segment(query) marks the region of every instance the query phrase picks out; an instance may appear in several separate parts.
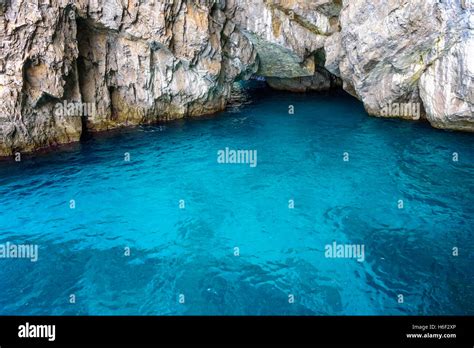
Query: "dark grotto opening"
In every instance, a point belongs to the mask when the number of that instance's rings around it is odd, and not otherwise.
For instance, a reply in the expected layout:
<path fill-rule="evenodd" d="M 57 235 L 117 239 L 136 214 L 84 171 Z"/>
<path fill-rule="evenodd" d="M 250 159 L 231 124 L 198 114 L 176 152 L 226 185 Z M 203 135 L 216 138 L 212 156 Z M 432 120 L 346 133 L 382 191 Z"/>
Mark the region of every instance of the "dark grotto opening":
<path fill-rule="evenodd" d="M 82 56 L 79 56 L 76 62 L 78 76 L 79 82 L 79 88 L 81 92 L 81 96 L 82 94 L 81 87 L 84 83 L 83 78 L 84 80 L 85 64 L 84 60 Z M 83 115 L 82 117 L 81 115 L 82 130 L 81 134 L 80 141 L 83 141 L 91 138 L 91 135 L 87 127 L 87 120 L 89 116 L 90 115 Z"/>
<path fill-rule="evenodd" d="M 77 33 L 77 38 L 79 54 L 76 63 L 78 78 L 78 84 L 81 97 L 83 103 L 94 103 L 96 109 L 95 101 L 90 97 L 92 94 L 91 86 L 90 71 L 93 65 L 89 58 L 88 58 L 90 50 L 90 38 L 91 28 L 87 25 L 86 20 L 80 17 L 76 17 Z M 88 127 L 88 118 L 92 115 L 81 115 L 82 127 L 82 131 L 80 141 L 91 139 L 92 135 Z"/>

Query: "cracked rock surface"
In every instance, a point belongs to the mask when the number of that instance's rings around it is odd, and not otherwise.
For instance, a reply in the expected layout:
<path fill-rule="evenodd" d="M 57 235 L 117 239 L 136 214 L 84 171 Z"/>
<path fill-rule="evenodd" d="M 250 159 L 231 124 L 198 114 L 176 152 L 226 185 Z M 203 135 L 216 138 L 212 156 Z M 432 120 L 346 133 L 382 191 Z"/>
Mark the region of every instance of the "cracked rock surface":
<path fill-rule="evenodd" d="M 474 131 L 473 97 L 474 79 L 474 50 L 473 46 L 474 22 L 474 5 L 471 1 L 449 0 L 444 1 L 426 0 L 388 0 L 378 7 L 373 1 L 365 0 L 350 1 L 344 0 L 340 18 L 341 30 L 326 41 L 325 48 L 327 60 L 326 68 L 334 74 L 341 77 L 345 90 L 357 97 L 363 102 L 368 113 L 377 116 L 393 116 L 416 119 L 418 115 L 399 115 L 383 114 L 386 107 L 395 103 L 418 103 L 424 111 L 420 116 L 426 118 L 434 127 L 457 130 Z"/>
<path fill-rule="evenodd" d="M 256 74 L 264 77 L 272 88 L 296 92 L 319 91 L 340 86 L 363 102 L 368 113 L 377 116 L 415 119 L 424 118 L 437 128 L 474 131 L 474 3 L 470 0 L 387 0 L 378 4 L 371 0 L 17 0 L 0 0 L 0 155 L 9 155 L 79 140 L 84 131 L 98 131 L 133 125 L 213 113 L 223 109 L 230 97 L 233 83 Z M 421 113 L 415 115 L 386 113 L 387 106 L 399 103 L 420 104 Z M 90 111 L 86 116 L 84 106 Z"/>
<path fill-rule="evenodd" d="M 16 151 L 26 151 L 79 140 L 84 128 L 94 132 L 118 127 L 213 113 L 223 109 L 234 81 L 250 77 L 257 69 L 256 51 L 250 41 L 233 23 L 232 17 L 235 7 L 224 2 L 182 0 L 164 1 L 114 0 L 91 0 L 69 1 L 65 0 L 23 1 L 12 0 L 2 6 L 1 24 L 0 83 L 0 155 L 9 155 Z M 57 104 L 65 101 L 69 104 L 92 106 L 93 113 L 86 118 L 79 108 L 71 108 L 72 112 L 56 112 Z"/>

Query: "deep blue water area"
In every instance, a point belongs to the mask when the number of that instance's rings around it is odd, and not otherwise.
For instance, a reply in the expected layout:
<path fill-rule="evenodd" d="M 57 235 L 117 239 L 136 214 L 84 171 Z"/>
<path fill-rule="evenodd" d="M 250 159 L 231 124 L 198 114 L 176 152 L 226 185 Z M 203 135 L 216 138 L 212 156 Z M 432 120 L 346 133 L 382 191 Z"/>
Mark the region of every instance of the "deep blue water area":
<path fill-rule="evenodd" d="M 436 130 L 425 123 L 368 117 L 359 101 L 345 94 L 282 94 L 256 85 L 238 93 L 228 110 L 215 116 L 134 128 L 94 136 L 82 142 L 13 162 L 0 162 L 0 244 L 38 245 L 38 260 L 0 257 L 0 314 L 57 315 L 93 314 L 220 315 L 427 315 L 474 314 L 474 135 Z M 249 150 L 257 154 L 255 165 L 218 162 L 218 150 Z M 364 258 L 327 257 L 327 247 L 335 244 L 363 246 Z"/>

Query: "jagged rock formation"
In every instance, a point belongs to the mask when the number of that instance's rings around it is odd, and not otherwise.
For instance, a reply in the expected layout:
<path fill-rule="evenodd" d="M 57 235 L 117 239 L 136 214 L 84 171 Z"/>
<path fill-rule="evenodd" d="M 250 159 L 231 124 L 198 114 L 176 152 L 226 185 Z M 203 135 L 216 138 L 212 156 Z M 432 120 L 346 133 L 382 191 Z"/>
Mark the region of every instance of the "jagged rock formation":
<path fill-rule="evenodd" d="M 427 117 L 430 123 L 437 128 L 473 131 L 474 126 L 474 16 L 471 14 L 469 27 L 465 27 L 458 32 L 459 37 L 445 53 L 425 70 L 420 79 L 420 95 L 424 106 L 427 111 Z"/>
<path fill-rule="evenodd" d="M 232 21 L 235 8 L 222 2 L 185 0 L 161 1 L 82 0 L 73 2 L 68 0 L 22 1 L 11 0 L 2 16 L 0 68 L 0 155 L 8 155 L 15 151 L 28 151 L 42 147 L 79 140 L 84 127 L 92 131 L 216 112 L 223 109 L 234 81 L 252 75 L 257 69 L 256 53 L 253 46 Z M 93 106 L 94 112 L 85 119 L 81 112 L 59 113 L 54 109 L 65 100 L 70 105 L 82 103 Z"/>
<path fill-rule="evenodd" d="M 361 100 L 371 115 L 392 117 L 426 118 L 434 127 L 474 131 L 474 76 L 474 6 L 471 0 L 390 0 L 377 4 L 370 0 L 115 0 L 44 0 L 36 1 L 0 0 L 0 155 L 9 155 L 16 151 L 30 151 L 43 147 L 79 140 L 84 130 L 94 131 L 216 112 L 224 108 L 234 82 L 257 74 L 264 77 L 272 88 L 294 91 L 322 90 L 342 85 L 345 90 Z M 422 112 L 417 114 L 394 114 L 385 110 L 394 103 L 419 103 Z M 92 113 L 84 114 L 83 105 L 91 106 Z"/>
<path fill-rule="evenodd" d="M 327 69 L 342 78 L 345 90 L 361 99 L 370 114 L 378 116 L 396 116 L 415 119 L 418 115 L 389 115 L 383 113 L 386 107 L 394 103 L 419 103 L 424 107 L 428 121 L 435 127 L 462 130 L 474 131 L 473 67 L 474 53 L 472 40 L 474 31 L 474 5 L 468 1 L 448 0 L 442 2 L 433 0 L 387 1 L 378 7 L 370 0 L 344 1 L 344 7 L 340 15 L 341 31 L 326 41 L 325 49 L 328 58 L 326 65 Z"/>
<path fill-rule="evenodd" d="M 325 69 L 325 55 L 324 48 L 326 39 L 339 30 L 338 16 L 342 7 L 342 1 L 324 0 L 305 1 L 301 0 L 286 1 L 264 0 L 240 0 L 235 20 L 254 44 L 260 60 L 259 68 L 256 74 L 266 77 L 269 85 L 273 88 L 298 92 L 325 90 L 339 85 L 339 79 Z"/>
<path fill-rule="evenodd" d="M 339 77 L 345 90 L 362 101 L 368 113 L 376 116 L 414 119 L 425 118 L 435 127 L 447 129 L 474 131 L 474 43 L 474 3 L 470 0 L 447 0 L 442 2 L 434 0 L 392 0 L 376 3 L 371 0 L 273 0 L 242 0 L 243 5 L 236 21 L 246 30 L 257 36 L 253 41 L 261 59 L 258 75 L 266 76 L 270 87 L 292 91 L 323 90 L 339 85 Z M 421 112 L 392 112 L 401 104 L 415 107 Z"/>

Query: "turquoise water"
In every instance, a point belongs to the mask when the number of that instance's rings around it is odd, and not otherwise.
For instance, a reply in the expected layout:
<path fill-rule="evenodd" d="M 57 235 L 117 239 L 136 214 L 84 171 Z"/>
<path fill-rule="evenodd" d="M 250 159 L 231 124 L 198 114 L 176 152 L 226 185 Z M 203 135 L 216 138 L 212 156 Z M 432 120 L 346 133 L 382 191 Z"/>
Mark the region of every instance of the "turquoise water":
<path fill-rule="evenodd" d="M 114 132 L 15 163 L 0 162 L 0 243 L 38 244 L 39 260 L 0 258 L 0 314 L 65 314 L 264 315 L 407 315 L 474 314 L 474 162 L 474 135 L 435 130 L 425 124 L 367 117 L 360 103 L 347 95 L 297 95 L 273 92 L 260 87 L 238 96 L 228 111 L 211 118 L 175 122 Z M 257 150 L 257 166 L 217 163 L 217 151 L 225 148 Z M 362 263 L 353 258 L 325 258 L 325 246 L 334 243 L 364 245 L 365 259 Z M 288 115 L 288 105 L 294 105 L 295 115 Z M 459 154 L 459 162 L 453 162 L 453 151 Z M 130 162 L 123 161 L 125 152 L 130 153 Z M 70 209 L 70 200 L 75 199 L 76 209 Z M 453 256 L 453 247 L 458 247 L 459 256 Z M 350 161 L 343 161 L 344 152 L 348 153 Z M 289 200 L 294 200 L 294 209 L 289 209 Z M 403 209 L 398 209 L 399 200 L 403 200 Z M 70 303 L 72 293 L 76 303 Z M 185 208 L 179 209 L 183 199 Z"/>

